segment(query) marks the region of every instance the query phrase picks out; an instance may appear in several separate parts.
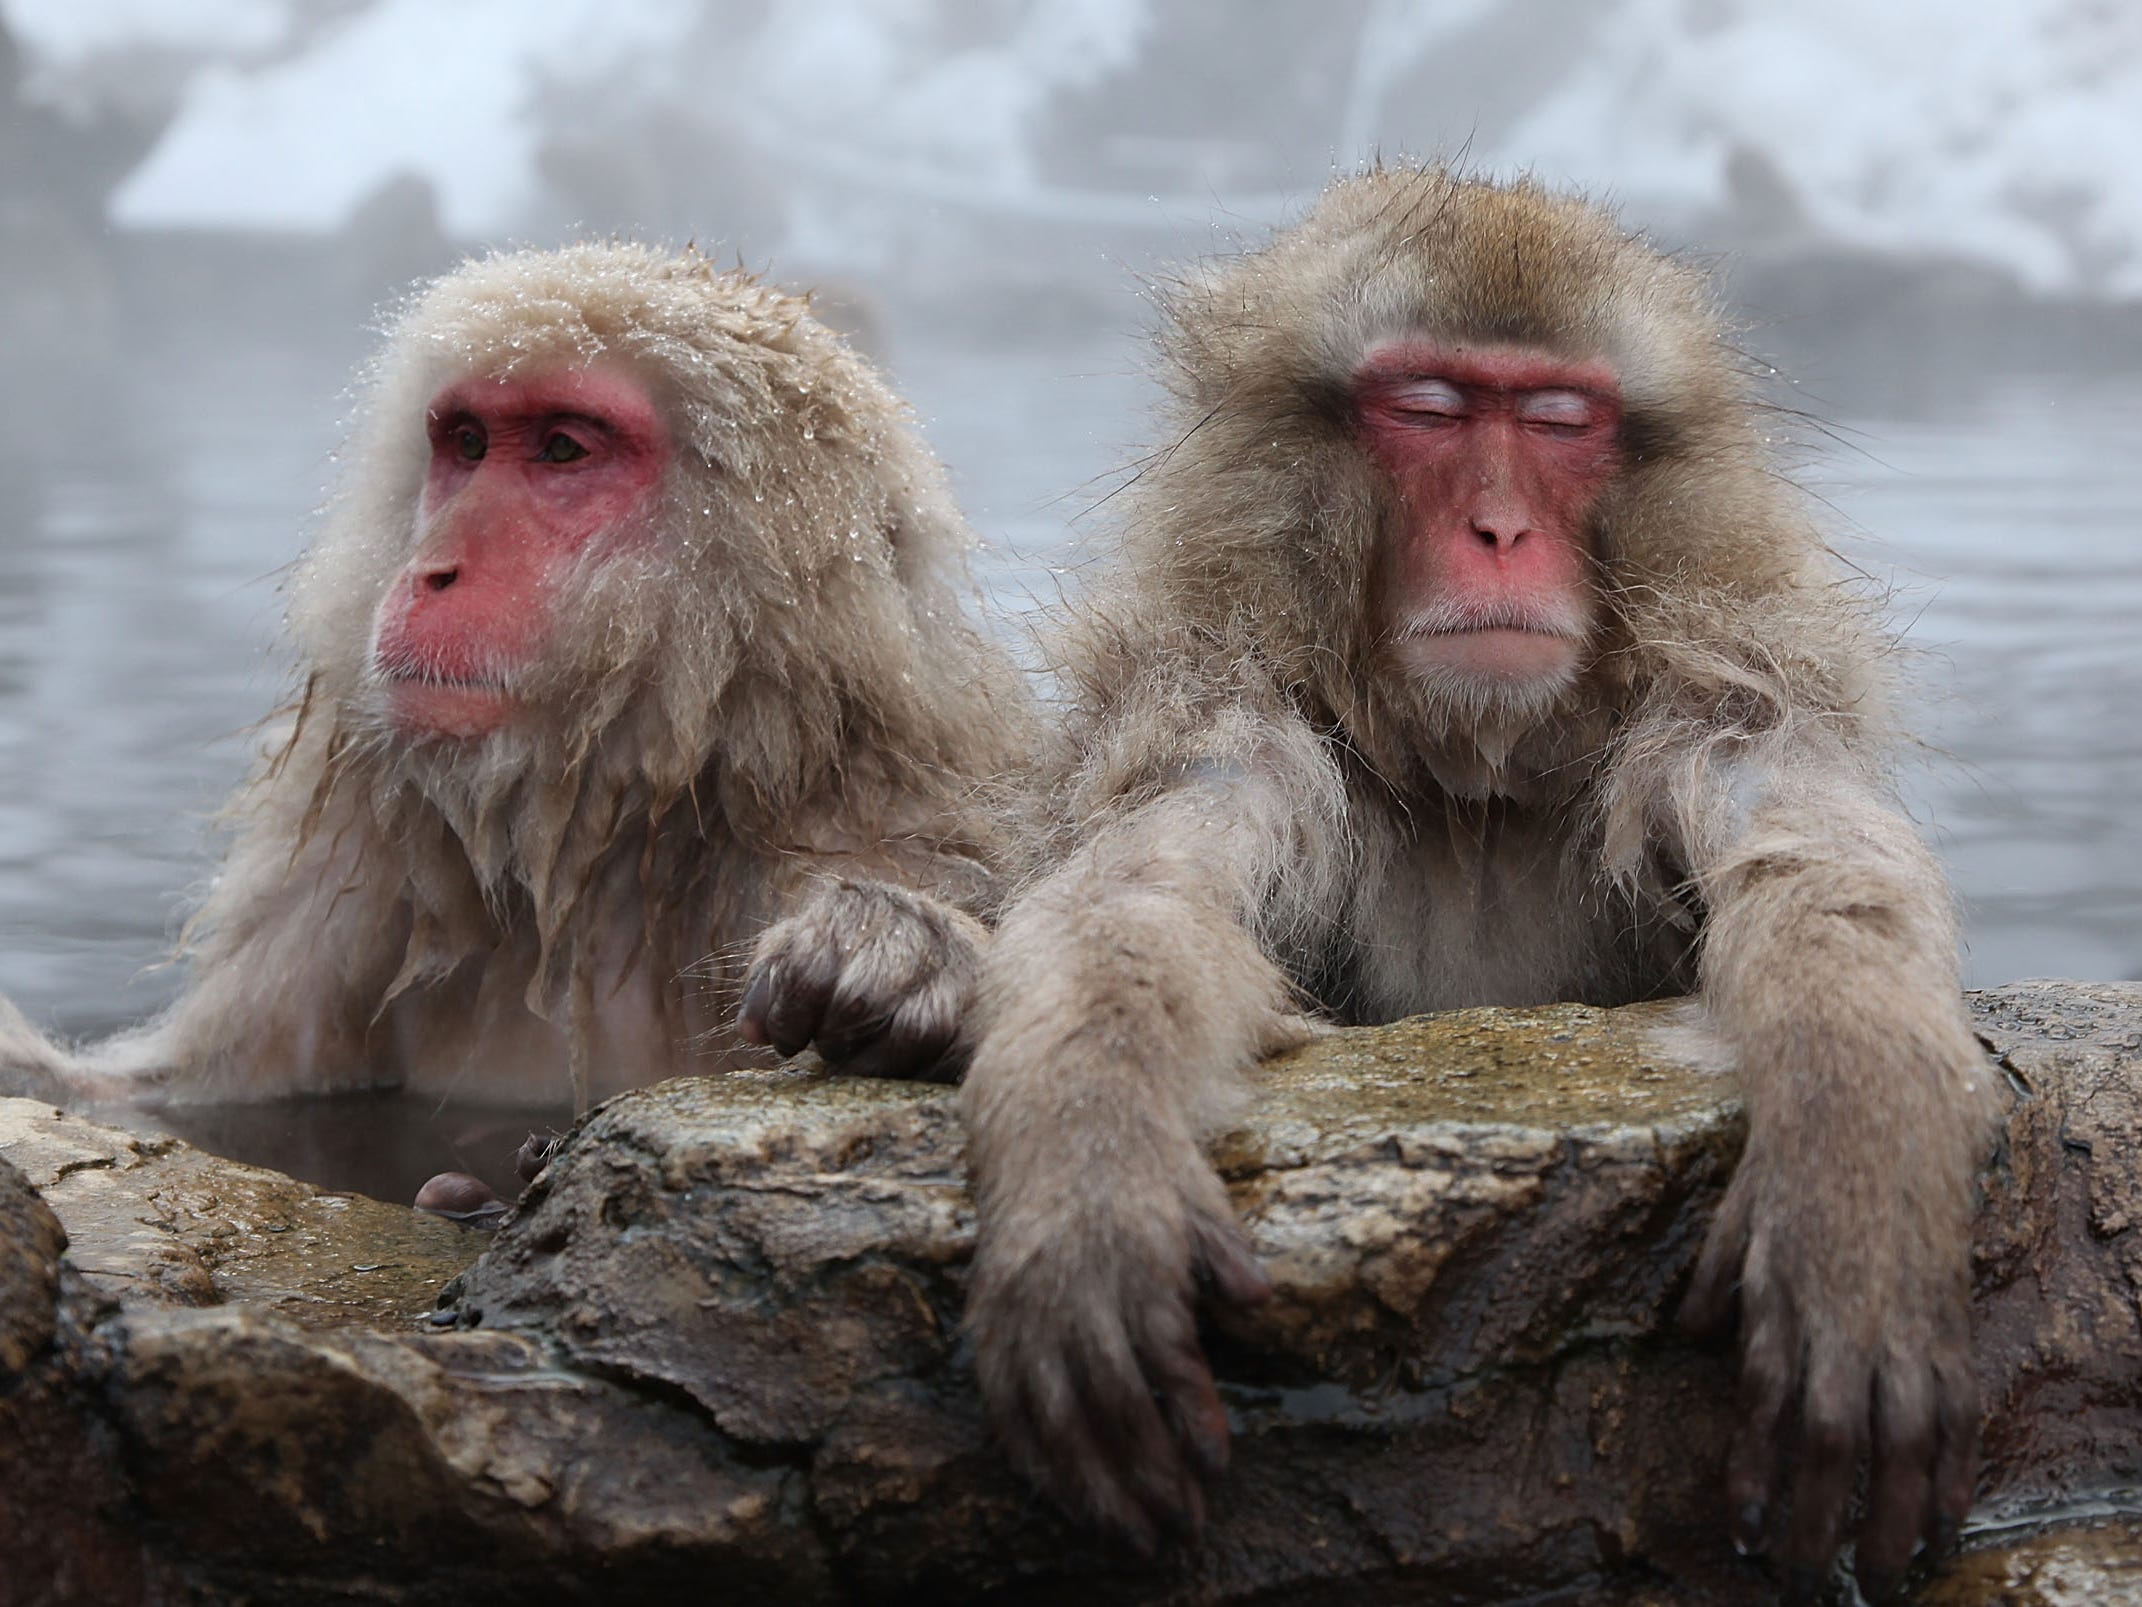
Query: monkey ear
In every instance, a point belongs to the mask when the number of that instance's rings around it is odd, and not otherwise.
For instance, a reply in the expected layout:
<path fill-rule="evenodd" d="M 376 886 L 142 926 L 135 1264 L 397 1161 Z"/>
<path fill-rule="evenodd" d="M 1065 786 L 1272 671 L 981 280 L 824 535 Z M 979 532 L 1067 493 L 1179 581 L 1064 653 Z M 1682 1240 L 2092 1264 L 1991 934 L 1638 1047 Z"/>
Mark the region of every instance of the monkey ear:
<path fill-rule="evenodd" d="M 891 552 L 895 572 L 904 585 L 942 584 L 956 579 L 975 543 L 969 527 L 959 513 L 935 465 L 915 463 L 903 467 L 897 460 L 907 454 L 887 453 L 881 471 L 887 478 L 888 517 L 880 531 Z"/>

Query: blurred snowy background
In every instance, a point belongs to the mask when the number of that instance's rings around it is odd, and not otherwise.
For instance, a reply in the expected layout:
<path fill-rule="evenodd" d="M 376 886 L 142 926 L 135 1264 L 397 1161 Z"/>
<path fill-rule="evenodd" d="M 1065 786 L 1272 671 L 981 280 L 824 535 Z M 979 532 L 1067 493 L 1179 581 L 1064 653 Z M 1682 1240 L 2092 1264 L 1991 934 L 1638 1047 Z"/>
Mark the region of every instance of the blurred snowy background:
<path fill-rule="evenodd" d="M 1841 545 L 1897 587 L 1929 687 L 1921 724 L 1936 746 L 1912 796 L 1969 902 L 1972 977 L 2142 975 L 2142 285 L 2142 9 L 2127 0 L 1890 0 L 1319 0 L 457 0 L 0 0 L 0 601 L 0 988 L 40 1018 L 85 1031 L 153 1009 L 172 979 L 138 976 L 207 860 L 202 821 L 245 764 L 243 728 L 280 692 L 274 572 L 296 552 L 331 471 L 346 380 L 396 293 L 474 248 L 614 232 L 706 246 L 822 296 L 913 397 L 987 545 L 977 569 L 1007 612 L 1072 585 L 1090 510 L 1145 437 L 1141 274 L 1259 238 L 1368 155 L 1442 154 L 1602 196 L 1666 244 L 1712 253 L 1758 349 L 1797 377 L 1792 398 L 1835 430 L 1800 474 L 1838 509 Z"/>

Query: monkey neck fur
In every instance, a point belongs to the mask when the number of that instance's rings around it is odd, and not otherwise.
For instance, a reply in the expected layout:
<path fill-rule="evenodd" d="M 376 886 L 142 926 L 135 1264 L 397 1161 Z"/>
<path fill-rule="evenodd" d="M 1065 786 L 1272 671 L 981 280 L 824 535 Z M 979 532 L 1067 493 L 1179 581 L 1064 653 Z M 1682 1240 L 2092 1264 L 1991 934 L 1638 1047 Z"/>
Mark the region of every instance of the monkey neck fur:
<path fill-rule="evenodd" d="M 500 732 L 471 743 L 382 741 L 367 723 L 338 708 L 304 704 L 285 744 L 257 781 L 274 818 L 292 814 L 300 862 L 323 861 L 348 882 L 350 900 L 374 905 L 380 940 L 402 948 L 384 1004 L 405 990 L 440 981 L 468 963 L 515 968 L 532 1012 L 577 1032 L 584 1002 L 620 985 L 637 968 L 670 982 L 707 959 L 717 932 L 755 928 L 775 895 L 757 866 L 846 857 L 901 833 L 942 837 L 943 783 L 927 771 L 883 788 L 850 786 L 858 772 L 872 777 L 897 759 L 875 751 L 837 753 L 827 732 L 793 729 L 779 745 L 781 762 L 748 769 L 705 742 L 693 748 L 672 731 L 653 732 L 662 712 L 642 701 L 571 747 L 552 729 Z M 838 822 L 838 841 L 793 841 L 792 821 Z M 857 795 L 904 799 L 907 818 L 883 821 L 857 801 Z M 505 941 L 515 932 L 533 934 L 534 943 Z"/>

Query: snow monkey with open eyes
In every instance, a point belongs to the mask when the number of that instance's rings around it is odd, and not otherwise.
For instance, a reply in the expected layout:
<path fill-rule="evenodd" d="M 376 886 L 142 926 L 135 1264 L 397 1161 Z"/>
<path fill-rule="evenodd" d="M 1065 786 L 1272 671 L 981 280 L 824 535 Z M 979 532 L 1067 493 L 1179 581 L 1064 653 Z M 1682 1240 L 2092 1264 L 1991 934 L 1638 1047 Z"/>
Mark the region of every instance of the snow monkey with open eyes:
<path fill-rule="evenodd" d="M 1740 1313 L 1745 1415 L 1726 1477 L 1733 1534 L 1754 1547 L 1772 1525 L 1786 1425 L 1800 1423 L 1784 1555 L 1801 1572 L 1828 1566 L 1864 1454 L 1872 1458 L 1856 1566 L 1872 1592 L 1893 1585 L 1919 1541 L 1952 1537 L 1973 1492 L 1978 1414 L 1967 1321 L 1974 1172 L 1988 1146 L 1992 1080 L 1961 1003 L 1949 891 L 1894 799 L 1883 672 L 1893 646 L 1871 604 L 1842 583 L 1804 500 L 1774 472 L 1760 416 L 1699 279 L 1578 200 L 1399 167 L 1338 183 L 1300 226 L 1179 286 L 1166 339 L 1170 445 L 1129 492 L 1119 548 L 1059 645 L 1075 704 L 1055 866 L 1010 902 L 984 965 L 964 1100 L 981 1217 L 969 1312 L 981 1385 L 1013 1455 L 1071 1506 L 1143 1542 L 1199 1525 L 1202 1482 L 1225 1464 L 1227 1421 L 1195 1333 L 1194 1294 L 1253 1301 L 1268 1287 L 1200 1144 L 1235 1106 L 1244 1067 L 1299 1036 L 1302 999 L 1343 1023 L 1467 1005 L 1631 1001 L 1690 990 L 1738 1065 L 1750 1136 L 1688 1297 L 1698 1321 Z"/>
<path fill-rule="evenodd" d="M 169 1010 L 143 1027 L 77 1050 L 51 1044 L 0 1000 L 0 1082 L 66 1099 L 222 1100 L 385 1083 L 501 1104 L 575 1099 L 808 1041 L 851 1069 L 942 1075 L 958 1063 L 956 1029 L 1000 855 L 996 788 L 1027 761 L 1029 705 L 1014 668 L 962 614 L 967 532 L 903 403 L 797 300 L 687 252 L 592 244 L 468 263 L 415 298 L 370 373 L 337 495 L 289 583 L 287 631 L 303 679 L 282 735 L 227 810 L 231 846 L 186 936 L 189 981 Z M 763 945 L 759 983 L 739 1025 L 731 1019 L 753 943 Z"/>

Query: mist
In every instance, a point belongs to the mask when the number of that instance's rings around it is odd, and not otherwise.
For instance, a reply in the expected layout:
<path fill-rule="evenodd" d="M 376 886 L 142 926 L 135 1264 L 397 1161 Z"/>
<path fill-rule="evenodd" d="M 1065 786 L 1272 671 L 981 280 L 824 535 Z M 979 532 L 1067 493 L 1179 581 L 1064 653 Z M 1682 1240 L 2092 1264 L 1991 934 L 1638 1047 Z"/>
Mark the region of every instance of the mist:
<path fill-rule="evenodd" d="M 1807 0 L 1790 15 L 1752 0 L 1336 0 L 1329 4 L 948 0 L 596 4 L 591 0 L 189 0 L 0 0 L 0 426 L 15 449 L 0 493 L 0 990 L 63 1031 L 92 1032 L 153 1011 L 176 981 L 153 962 L 215 853 L 207 816 L 247 766 L 254 726 L 286 694 L 276 583 L 331 481 L 350 378 L 407 288 L 484 248 L 615 234 L 699 246 L 798 288 L 886 366 L 916 405 L 984 542 L 975 566 L 1002 624 L 1078 585 L 1124 469 L 1148 446 L 1150 289 L 1178 264 L 1257 242 L 1362 161 L 1427 155 L 1594 195 L 1668 247 L 1703 254 L 1795 416 L 1795 472 L 1831 506 L 1839 549 L 1891 592 L 1910 639 L 1926 750 L 1910 798 L 1966 899 L 1970 978 L 2142 975 L 2142 664 L 2132 624 L 2142 601 L 2142 13 L 2123 7 L 1988 0 L 1962 28 L 1948 6 Z"/>

